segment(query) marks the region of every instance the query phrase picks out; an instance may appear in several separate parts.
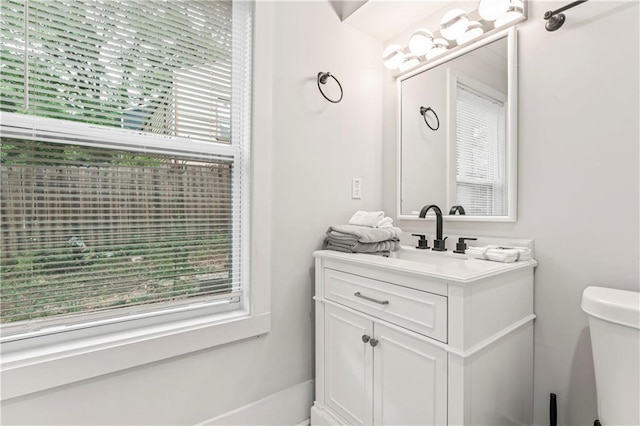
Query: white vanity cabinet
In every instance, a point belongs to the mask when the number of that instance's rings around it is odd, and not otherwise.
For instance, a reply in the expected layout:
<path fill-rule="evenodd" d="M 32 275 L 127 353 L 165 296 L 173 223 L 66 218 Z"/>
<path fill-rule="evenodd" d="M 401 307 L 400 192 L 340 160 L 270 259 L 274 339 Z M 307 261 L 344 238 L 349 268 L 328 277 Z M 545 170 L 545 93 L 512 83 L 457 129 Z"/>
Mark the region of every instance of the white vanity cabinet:
<path fill-rule="evenodd" d="M 311 424 L 380 425 L 426 425 L 531 424 L 533 395 L 533 270 L 536 261 L 491 265 L 487 262 L 451 257 L 453 263 L 431 264 L 327 251 L 314 252 L 316 260 L 316 393 L 311 415 Z"/>
<path fill-rule="evenodd" d="M 374 322 L 344 309 L 329 305 L 325 312 L 325 340 L 332 343 L 325 346 L 325 400 L 327 407 L 352 425 L 371 425 L 376 418 L 376 424 L 402 425 L 409 424 L 446 424 L 446 391 L 447 359 L 445 350 L 433 346 L 413 333 Z"/>

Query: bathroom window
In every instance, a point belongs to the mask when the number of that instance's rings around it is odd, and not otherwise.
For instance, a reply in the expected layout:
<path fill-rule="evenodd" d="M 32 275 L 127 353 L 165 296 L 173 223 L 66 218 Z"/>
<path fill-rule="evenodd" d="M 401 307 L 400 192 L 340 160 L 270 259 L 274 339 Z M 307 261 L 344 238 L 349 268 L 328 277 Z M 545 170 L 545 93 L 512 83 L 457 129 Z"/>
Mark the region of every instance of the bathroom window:
<path fill-rule="evenodd" d="M 2 310 L 0 316 L 4 341 L 71 331 L 128 324 L 156 323 L 248 309 L 249 117 L 251 97 L 251 7 L 247 2 L 209 1 L 2 0 L 0 17 L 1 123 L 2 236 L 1 259 Z"/>
<path fill-rule="evenodd" d="M 505 100 L 482 91 L 458 81 L 456 91 L 456 204 L 464 206 L 468 215 L 498 216 L 506 215 L 505 178 Z"/>

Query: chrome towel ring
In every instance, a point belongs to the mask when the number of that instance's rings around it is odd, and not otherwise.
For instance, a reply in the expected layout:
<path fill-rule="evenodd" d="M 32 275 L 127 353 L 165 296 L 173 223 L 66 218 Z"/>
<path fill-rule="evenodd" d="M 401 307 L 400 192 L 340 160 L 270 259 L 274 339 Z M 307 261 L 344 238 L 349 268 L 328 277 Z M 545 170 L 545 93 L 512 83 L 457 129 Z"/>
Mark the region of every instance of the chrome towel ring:
<path fill-rule="evenodd" d="M 317 84 L 321 94 L 324 98 L 330 102 L 334 103 L 338 103 L 342 100 L 343 96 L 343 90 L 341 85 L 339 81 L 329 72 L 319 72 L 317 76 Z M 321 85 L 326 84 L 329 78 L 332 78 L 337 84 L 340 90 L 340 97 L 336 100 L 330 99 L 323 91 Z"/>
<path fill-rule="evenodd" d="M 419 111 L 428 127 L 433 130 L 435 131 L 439 129 L 440 124 L 439 119 L 437 115 L 434 110 L 430 107 L 426 107 L 421 106 Z M 430 112 L 435 118 L 436 123 L 435 127 L 432 126 L 427 119 L 427 113 Z"/>

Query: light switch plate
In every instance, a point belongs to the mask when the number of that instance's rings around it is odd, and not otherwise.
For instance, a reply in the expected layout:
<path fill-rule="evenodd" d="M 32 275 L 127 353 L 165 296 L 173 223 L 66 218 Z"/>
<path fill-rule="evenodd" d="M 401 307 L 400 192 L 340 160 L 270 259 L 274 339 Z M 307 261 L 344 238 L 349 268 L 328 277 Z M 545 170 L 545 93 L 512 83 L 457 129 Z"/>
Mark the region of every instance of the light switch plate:
<path fill-rule="evenodd" d="M 352 199 L 361 199 L 362 197 L 362 179 L 360 178 L 352 178 Z"/>

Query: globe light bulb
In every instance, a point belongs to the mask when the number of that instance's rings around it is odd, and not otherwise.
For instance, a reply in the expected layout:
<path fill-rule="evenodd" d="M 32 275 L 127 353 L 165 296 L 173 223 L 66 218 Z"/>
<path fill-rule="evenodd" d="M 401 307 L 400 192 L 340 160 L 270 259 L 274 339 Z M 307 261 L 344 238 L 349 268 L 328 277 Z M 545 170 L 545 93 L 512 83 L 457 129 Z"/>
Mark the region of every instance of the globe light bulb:
<path fill-rule="evenodd" d="M 409 50 L 414 54 L 419 56 L 424 55 L 430 50 L 433 45 L 433 34 L 429 30 L 423 29 L 419 29 L 413 33 L 409 40 Z"/>
<path fill-rule="evenodd" d="M 510 0 L 481 0 L 478 7 L 478 12 L 480 16 L 483 20 L 490 21 L 494 21 L 505 14 L 508 10 L 510 4 Z"/>
<path fill-rule="evenodd" d="M 399 68 L 400 72 L 404 72 L 418 65 L 419 65 L 420 62 L 417 55 L 406 55 L 403 61 L 400 65 Z"/>
<path fill-rule="evenodd" d="M 458 45 L 461 45 L 479 37 L 484 33 L 482 26 L 479 22 L 475 21 L 471 21 L 468 26 L 467 30 L 463 34 L 458 37 L 456 41 Z"/>
<path fill-rule="evenodd" d="M 434 40 L 434 44 L 432 49 L 427 52 L 426 57 L 427 59 L 431 59 L 436 57 L 446 52 L 449 45 L 448 41 L 444 39 L 440 38 L 438 38 Z"/>
<path fill-rule="evenodd" d="M 469 21 L 465 12 L 461 9 L 453 9 L 446 13 L 441 21 L 441 35 L 448 40 L 455 40 L 466 31 Z"/>
<path fill-rule="evenodd" d="M 506 13 L 501 16 L 497 18 L 494 24 L 496 28 L 506 25 L 524 16 L 524 5 L 522 1 L 518 0 L 512 0 L 508 9 Z"/>
<path fill-rule="evenodd" d="M 397 69 L 403 61 L 405 56 L 402 49 L 399 45 L 389 45 L 384 51 L 382 57 L 384 66 L 390 69 Z"/>

